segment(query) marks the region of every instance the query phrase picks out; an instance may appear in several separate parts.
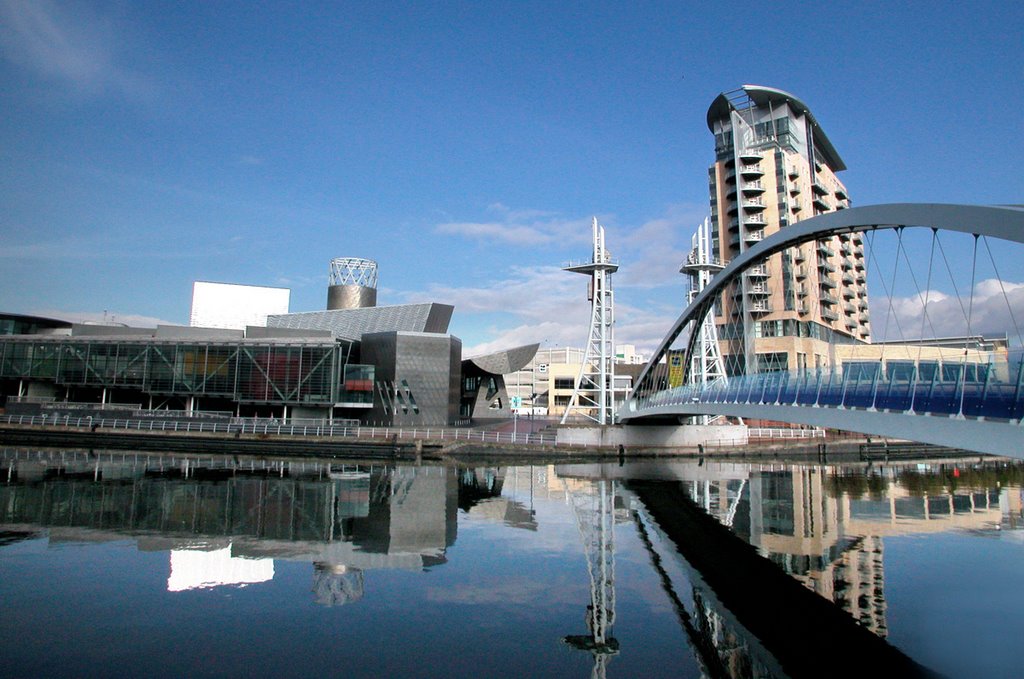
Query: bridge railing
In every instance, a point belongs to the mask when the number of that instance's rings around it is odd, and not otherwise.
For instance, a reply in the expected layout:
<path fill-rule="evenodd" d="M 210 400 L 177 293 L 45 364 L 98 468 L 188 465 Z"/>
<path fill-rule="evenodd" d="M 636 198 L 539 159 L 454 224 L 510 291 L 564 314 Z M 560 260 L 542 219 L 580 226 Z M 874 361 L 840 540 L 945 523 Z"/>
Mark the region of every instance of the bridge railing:
<path fill-rule="evenodd" d="M 804 372 L 769 372 L 730 378 L 727 384 L 717 383 L 670 388 L 626 403 L 631 414 L 667 406 L 684 406 L 691 404 L 773 405 L 848 408 L 1014 421 L 1024 420 L 1024 363 L 1019 363 L 1010 372 L 1010 380 L 999 379 L 993 371 L 980 371 L 979 379 L 968 379 L 963 370 L 953 379 L 944 379 L 936 372 L 924 378 L 915 371 L 909 376 L 887 376 L 882 370 L 866 376 L 862 371 L 838 369 Z"/>

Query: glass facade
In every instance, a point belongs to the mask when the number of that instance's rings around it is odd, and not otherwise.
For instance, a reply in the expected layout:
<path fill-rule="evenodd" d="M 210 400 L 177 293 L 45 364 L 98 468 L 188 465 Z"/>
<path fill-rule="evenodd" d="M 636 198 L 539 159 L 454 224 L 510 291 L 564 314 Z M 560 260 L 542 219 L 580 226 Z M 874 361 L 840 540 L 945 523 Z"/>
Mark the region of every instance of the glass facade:
<path fill-rule="evenodd" d="M 113 341 L 0 339 L 0 379 L 49 381 L 62 386 L 133 389 L 149 394 L 214 397 L 254 403 L 306 403 L 333 404 L 337 401 L 350 374 L 342 369 L 362 367 L 370 369 L 369 388 L 364 370 L 351 372 L 353 391 L 372 394 L 372 366 L 347 366 L 352 343 L 336 342 L 290 344 L 266 342 L 196 342 L 188 343 L 149 341 L 121 342 Z"/>

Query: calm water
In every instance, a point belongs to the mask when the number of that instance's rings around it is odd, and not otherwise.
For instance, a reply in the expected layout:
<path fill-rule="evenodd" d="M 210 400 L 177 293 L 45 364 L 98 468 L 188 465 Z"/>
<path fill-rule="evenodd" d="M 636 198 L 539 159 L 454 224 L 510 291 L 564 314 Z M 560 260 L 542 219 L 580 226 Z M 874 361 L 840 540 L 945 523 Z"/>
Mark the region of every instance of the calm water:
<path fill-rule="evenodd" d="M 765 620 L 793 633 L 793 646 L 812 656 L 822 650 L 801 636 L 798 600 L 824 598 L 916 662 L 949 676 L 1024 676 L 1024 538 L 1020 465 L 942 462 L 874 465 L 759 465 L 702 461 L 521 467 L 369 466 L 300 462 L 14 450 L 0 451 L 0 676 L 158 675 L 535 676 L 785 676 L 781 650 L 750 632 Z M 790 605 L 748 613 L 734 582 L 775 590 L 750 561 L 766 559 L 801 584 Z M 701 509 L 755 548 L 703 572 L 692 564 L 727 554 L 734 537 L 686 541 L 708 520 L 680 521 Z M 840 635 L 841 653 L 856 655 L 862 640 Z M 842 656 L 822 661 L 842 667 Z"/>

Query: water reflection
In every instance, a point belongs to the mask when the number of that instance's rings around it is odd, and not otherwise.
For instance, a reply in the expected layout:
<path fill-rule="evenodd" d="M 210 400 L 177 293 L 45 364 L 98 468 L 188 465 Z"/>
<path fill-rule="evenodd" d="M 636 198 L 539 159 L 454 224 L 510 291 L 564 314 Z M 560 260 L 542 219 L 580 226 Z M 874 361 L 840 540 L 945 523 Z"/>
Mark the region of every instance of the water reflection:
<path fill-rule="evenodd" d="M 871 641 L 888 635 L 883 539 L 894 536 L 968 530 L 984 533 L 1022 528 L 1022 466 L 1008 463 L 979 463 L 975 460 L 911 464 L 815 466 L 727 464 L 698 462 L 634 464 L 624 470 L 612 465 L 570 465 L 557 468 L 560 474 L 578 479 L 620 478 L 635 510 L 636 528 L 704 674 L 733 677 L 813 676 L 817 670 L 800 662 L 815 631 L 805 625 L 822 626 L 822 617 L 813 614 L 815 602 L 792 592 L 774 603 L 763 594 L 779 586 L 768 572 L 753 588 L 736 586 L 750 581 L 761 564 L 719 536 L 693 526 L 682 496 L 747 543 L 806 589 L 835 604 L 874 637 L 861 638 L 847 626 L 829 627 L 829 643 L 841 642 L 837 651 L 874 658 L 888 666 L 902 662 L 909 673 L 925 670 L 892 649 Z M 679 588 L 663 567 L 663 552 L 683 566 L 689 584 Z M 789 627 L 783 643 L 767 638 L 770 626 Z M 654 533 L 662 544 L 660 551 L 648 533 Z"/>
<path fill-rule="evenodd" d="M 822 670 L 808 661 L 807 647 L 850 658 L 851 666 L 901 663 L 910 675 L 923 669 L 885 643 L 892 622 L 886 595 L 886 539 L 958 531 L 991 536 L 1024 534 L 1020 465 L 972 460 L 911 463 L 812 465 L 714 463 L 705 461 L 515 467 L 347 465 L 329 462 L 10 449 L 0 453 L 0 548 L 44 533 L 52 544 L 133 540 L 139 552 L 168 552 L 167 592 L 254 586 L 273 581 L 283 562 L 308 563 L 309 600 L 326 607 L 373 601 L 375 571 L 445 572 L 451 591 L 426 598 L 466 606 L 478 603 L 455 590 L 477 591 L 449 572 L 460 524 L 511 529 L 524 556 L 543 535 L 546 522 L 562 520 L 580 537 L 571 547 L 563 539 L 557 552 L 583 558 L 564 568 L 590 594 L 571 603 L 572 615 L 556 628 L 565 644 L 590 655 L 592 676 L 604 676 L 621 665 L 623 674 L 635 674 L 631 658 L 650 621 L 637 614 L 622 616 L 622 585 L 639 576 L 620 568 L 624 543 L 627 560 L 643 564 L 675 620 L 677 645 L 688 647 L 699 675 L 715 677 L 816 676 Z M 532 591 L 548 593 L 555 586 L 544 579 Z M 513 564 L 520 555 L 507 549 L 501 558 Z"/>
<path fill-rule="evenodd" d="M 3 458 L 9 482 L 0 487 L 0 523 L 13 528 L 47 529 L 50 542 L 120 540 L 132 535 L 142 551 L 169 551 L 170 569 L 167 591 L 260 583 L 274 578 L 274 559 L 312 563 L 314 594 L 318 603 L 337 605 L 359 600 L 363 594 L 363 571 L 386 568 L 417 570 L 446 563 L 446 549 L 456 541 L 458 488 L 455 471 L 441 467 L 352 467 L 319 463 L 213 458 L 202 460 L 146 455 L 91 456 L 74 450 L 53 454 L 18 455 L 9 451 Z"/>

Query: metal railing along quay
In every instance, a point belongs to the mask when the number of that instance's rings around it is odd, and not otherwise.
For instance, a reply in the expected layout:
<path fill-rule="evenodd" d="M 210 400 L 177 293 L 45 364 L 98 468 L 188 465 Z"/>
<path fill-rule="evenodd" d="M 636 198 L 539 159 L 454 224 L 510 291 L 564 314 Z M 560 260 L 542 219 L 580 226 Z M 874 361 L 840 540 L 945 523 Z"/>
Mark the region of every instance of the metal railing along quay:
<path fill-rule="evenodd" d="M 2 415 L 0 423 L 28 426 L 51 426 L 95 430 L 100 429 L 121 431 L 267 435 L 327 438 L 345 437 L 349 438 L 393 440 L 416 440 L 466 441 L 485 443 L 547 445 L 555 445 L 555 435 L 525 432 L 504 432 L 462 428 L 387 427 L 320 424 L 290 424 L 278 421 L 235 418 L 228 422 L 194 421 L 179 421 L 140 419 Z"/>

